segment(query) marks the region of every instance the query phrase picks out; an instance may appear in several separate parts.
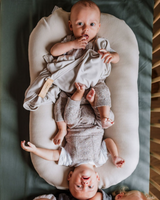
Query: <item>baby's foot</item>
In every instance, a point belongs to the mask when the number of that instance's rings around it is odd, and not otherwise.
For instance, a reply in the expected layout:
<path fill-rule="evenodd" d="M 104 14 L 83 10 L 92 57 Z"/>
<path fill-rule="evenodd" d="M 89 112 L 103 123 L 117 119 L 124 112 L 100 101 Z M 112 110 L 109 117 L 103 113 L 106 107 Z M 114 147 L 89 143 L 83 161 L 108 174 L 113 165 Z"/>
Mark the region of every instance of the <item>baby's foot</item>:
<path fill-rule="evenodd" d="M 53 139 L 54 144 L 56 145 L 60 145 L 62 142 L 66 134 L 66 131 L 64 130 L 59 130 L 55 137 Z"/>
<path fill-rule="evenodd" d="M 94 104 L 95 95 L 95 91 L 92 87 L 91 89 L 86 96 L 86 98 L 92 106 L 93 102 Z"/>
<path fill-rule="evenodd" d="M 113 158 L 113 162 L 116 167 L 119 168 L 123 167 L 125 163 L 125 160 L 123 158 L 116 156 Z"/>
<path fill-rule="evenodd" d="M 110 127 L 114 124 L 114 120 L 113 122 L 110 118 L 105 117 L 101 119 L 102 125 L 103 128 L 106 129 Z"/>
<path fill-rule="evenodd" d="M 85 85 L 80 83 L 75 83 L 76 90 L 72 96 L 71 99 L 76 101 L 80 101 L 82 99 L 85 89 Z"/>

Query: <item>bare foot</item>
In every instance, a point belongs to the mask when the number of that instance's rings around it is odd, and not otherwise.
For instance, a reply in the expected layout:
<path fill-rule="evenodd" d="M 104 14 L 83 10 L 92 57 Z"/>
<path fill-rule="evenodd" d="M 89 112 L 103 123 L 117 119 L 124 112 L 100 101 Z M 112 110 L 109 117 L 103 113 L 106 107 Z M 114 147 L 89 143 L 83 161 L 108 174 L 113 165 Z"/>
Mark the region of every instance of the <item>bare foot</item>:
<path fill-rule="evenodd" d="M 80 101 L 82 99 L 85 89 L 85 85 L 80 83 L 75 83 L 76 90 L 72 96 L 71 99 L 76 101 Z"/>
<path fill-rule="evenodd" d="M 122 158 L 117 156 L 113 158 L 113 162 L 116 167 L 119 168 L 123 167 L 125 163 L 125 160 Z"/>
<path fill-rule="evenodd" d="M 103 128 L 106 129 L 110 127 L 114 124 L 114 120 L 113 122 L 110 118 L 105 117 L 101 119 L 102 125 Z"/>
<path fill-rule="evenodd" d="M 86 97 L 86 98 L 89 102 L 92 106 L 93 105 L 95 97 L 95 91 L 92 87 L 91 89 L 88 93 Z"/>
<path fill-rule="evenodd" d="M 66 134 L 66 131 L 62 130 L 59 130 L 58 132 L 53 139 L 54 144 L 56 145 L 60 145 L 62 142 Z"/>

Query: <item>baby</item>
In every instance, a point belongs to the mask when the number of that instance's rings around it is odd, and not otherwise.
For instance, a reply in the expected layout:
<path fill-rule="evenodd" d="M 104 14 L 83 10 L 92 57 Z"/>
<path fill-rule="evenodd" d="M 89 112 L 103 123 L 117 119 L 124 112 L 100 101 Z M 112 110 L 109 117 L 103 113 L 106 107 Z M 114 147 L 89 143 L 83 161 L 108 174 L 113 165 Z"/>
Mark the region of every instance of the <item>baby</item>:
<path fill-rule="evenodd" d="M 67 98 L 67 102 L 65 108 L 64 115 L 65 123 L 67 123 L 68 127 L 67 135 L 65 136 L 66 140 L 66 146 L 58 149 L 45 149 L 36 147 L 33 143 L 28 142 L 28 146 L 25 145 L 25 141 L 21 141 L 21 147 L 25 150 L 33 153 L 47 160 L 54 161 L 58 161 L 58 165 L 75 166 L 74 170 L 69 173 L 68 177 L 69 185 L 69 189 L 71 193 L 75 198 L 80 199 L 89 199 L 95 196 L 97 192 L 98 188 L 98 183 L 100 179 L 98 174 L 95 170 L 95 167 L 98 167 L 102 165 L 106 162 L 108 158 L 108 154 L 110 154 L 114 165 L 120 169 L 125 163 L 124 159 L 120 158 L 118 154 L 118 150 L 116 144 L 110 137 L 102 141 L 104 130 L 101 125 L 99 113 L 97 108 L 90 107 L 94 104 L 95 92 L 93 89 L 86 97 L 90 104 L 80 104 L 85 91 L 85 86 L 77 83 L 76 86 L 76 90 L 72 96 Z M 63 93 L 62 97 L 65 98 L 66 93 Z"/>
<path fill-rule="evenodd" d="M 69 23 L 69 27 L 73 34 L 66 37 L 63 42 L 55 44 L 51 49 L 50 52 L 53 58 L 53 62 L 47 64 L 47 68 L 39 75 L 43 77 L 38 77 L 33 85 L 28 88 L 25 99 L 24 103 L 24 107 L 30 110 L 34 110 L 38 108 L 38 106 L 51 102 L 55 102 L 55 100 L 60 92 L 59 89 L 68 93 L 73 94 L 75 88 L 73 83 L 78 82 L 85 85 L 87 89 L 88 88 L 92 87 L 94 88 L 97 84 L 101 84 L 101 88 L 107 87 L 104 81 L 107 76 L 109 76 L 111 69 L 110 63 L 117 63 L 119 60 L 119 55 L 113 50 L 110 47 L 109 41 L 103 38 L 98 38 L 96 37 L 100 27 L 100 11 L 97 5 L 93 2 L 89 0 L 81 0 L 72 6 Z M 109 117 L 110 110 L 111 104 L 99 105 L 97 106 L 100 113 L 101 120 L 103 128 L 108 128 L 115 123 Z M 62 121 L 57 123 L 59 130 L 57 137 L 67 132 L 66 131 L 66 124 Z M 43 89 L 47 87 L 54 82 L 54 88 L 52 84 L 52 86 L 43 97 Z M 58 144 L 62 143 L 60 138 Z M 105 63 L 108 63 L 107 67 Z M 46 80 L 46 82 L 43 86 L 43 84 Z M 67 66 L 64 64 L 67 63 Z"/>
<path fill-rule="evenodd" d="M 81 54 L 87 46 L 92 40 L 93 44 L 100 27 L 100 11 L 97 5 L 91 1 L 82 0 L 73 5 L 70 16 L 69 25 L 70 30 L 73 31 L 74 37 L 67 36 L 67 38 L 65 38 L 65 42 L 55 44 L 51 49 L 50 51 L 53 56 L 59 56 L 63 54 L 73 54 L 74 49 L 78 50 L 76 54 Z M 109 103 L 110 104 L 98 105 L 97 106 L 100 113 L 100 115 L 103 129 L 104 128 L 108 128 L 114 124 L 114 123 L 109 117 L 111 104 Z M 105 49 L 100 49 L 99 48 L 98 53 L 102 55 L 101 59 L 104 59 L 104 62 L 111 63 L 109 62 L 116 63 L 119 61 L 119 55 L 115 52 L 110 49 L 113 52 L 109 52 Z M 58 121 L 57 123 L 58 129 L 59 130 L 56 136 L 53 140 L 55 144 L 60 144 L 63 138 L 64 134 L 66 134 L 66 125 L 62 118 L 62 121 Z M 101 89 L 102 91 L 104 87 L 108 87 L 105 84 L 102 80 L 98 82 Z M 100 92 L 104 97 L 104 92 Z M 106 95 L 107 97 L 107 93 L 110 94 L 107 91 Z M 67 40 L 72 40 L 70 41 Z M 70 52 L 68 53 L 65 52 Z"/>

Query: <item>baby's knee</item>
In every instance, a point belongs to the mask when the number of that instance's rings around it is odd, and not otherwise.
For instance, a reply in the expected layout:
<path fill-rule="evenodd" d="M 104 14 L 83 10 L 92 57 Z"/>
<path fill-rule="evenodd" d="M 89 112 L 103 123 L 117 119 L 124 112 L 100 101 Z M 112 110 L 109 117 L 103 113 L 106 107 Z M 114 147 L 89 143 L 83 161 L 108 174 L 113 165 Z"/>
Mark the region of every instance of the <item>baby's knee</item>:
<path fill-rule="evenodd" d="M 99 82 L 99 84 L 98 82 L 96 86 L 94 86 L 94 88 L 97 96 L 98 94 L 98 96 L 101 95 L 103 96 L 104 94 L 110 96 L 110 91 L 107 85 L 103 82 Z"/>
<path fill-rule="evenodd" d="M 64 121 L 67 125 L 69 127 L 73 127 L 77 122 L 77 120 L 71 115 L 65 113 L 64 116 Z"/>
<path fill-rule="evenodd" d="M 104 140 L 106 144 L 113 142 L 113 139 L 109 138 L 107 138 Z"/>

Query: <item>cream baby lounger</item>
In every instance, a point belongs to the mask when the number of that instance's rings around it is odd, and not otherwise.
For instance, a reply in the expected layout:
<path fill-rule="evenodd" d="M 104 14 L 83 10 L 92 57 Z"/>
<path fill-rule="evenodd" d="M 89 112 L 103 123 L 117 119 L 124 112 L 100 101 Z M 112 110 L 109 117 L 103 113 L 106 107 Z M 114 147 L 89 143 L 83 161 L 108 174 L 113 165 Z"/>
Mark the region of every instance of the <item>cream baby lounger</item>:
<path fill-rule="evenodd" d="M 115 167 L 110 159 L 102 166 L 96 169 L 100 176 L 100 188 L 107 188 L 120 182 L 130 176 L 137 166 L 139 158 L 139 147 L 138 124 L 139 120 L 138 109 L 138 93 L 137 86 L 138 68 L 139 54 L 137 42 L 135 36 L 130 28 L 125 23 L 125 22 L 111 15 L 101 13 L 101 27 L 99 32 L 99 36 L 109 39 L 112 48 L 117 51 L 120 56 L 120 61 L 116 64 L 112 64 L 112 70 L 110 75 L 107 79 L 106 82 L 111 91 L 112 109 L 115 115 L 115 124 L 105 131 L 104 137 L 111 137 L 117 144 L 120 156 L 124 158 L 126 162 L 124 167 L 121 169 Z M 47 54 L 54 43 L 58 42 L 66 35 L 70 33 L 68 26 L 69 13 L 59 8 L 48 17 L 42 18 L 30 35 L 29 46 L 29 59 L 31 83 L 35 80 L 39 73 L 43 70 L 46 65 L 43 56 Z M 58 148 L 58 146 L 54 145 L 51 139 L 57 131 L 56 125 L 54 119 L 53 108 L 54 104 L 48 104 L 39 107 L 38 110 L 30 112 L 30 139 L 36 146 L 53 149 Z M 68 188 L 67 175 L 70 170 L 70 167 L 60 166 L 52 161 L 48 161 L 31 154 L 31 158 L 34 166 L 39 175 L 49 183 L 61 189 Z"/>

